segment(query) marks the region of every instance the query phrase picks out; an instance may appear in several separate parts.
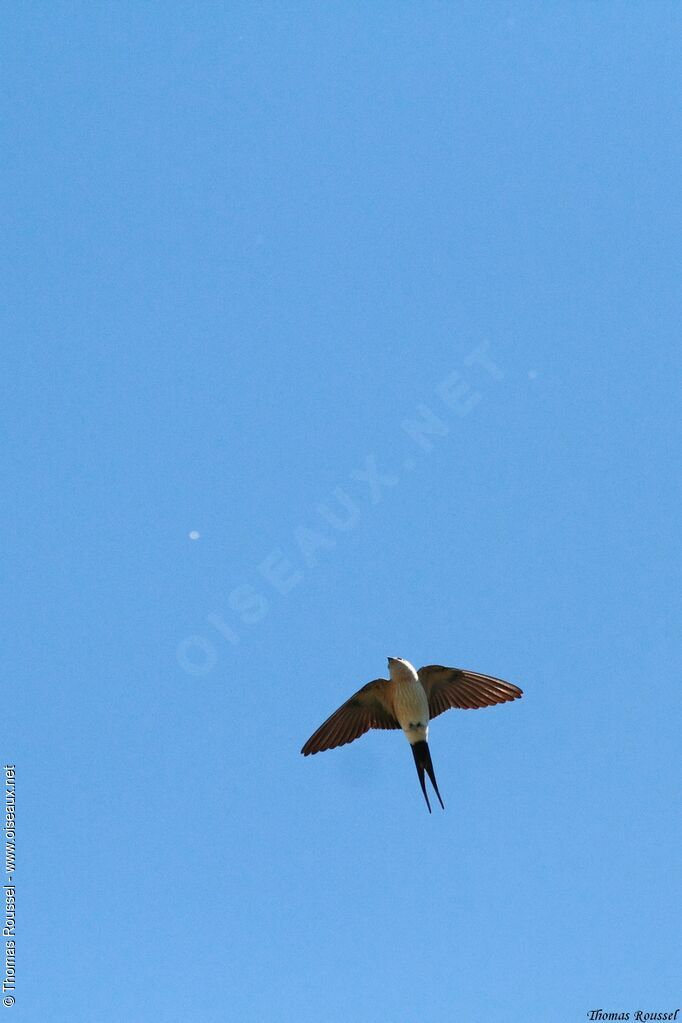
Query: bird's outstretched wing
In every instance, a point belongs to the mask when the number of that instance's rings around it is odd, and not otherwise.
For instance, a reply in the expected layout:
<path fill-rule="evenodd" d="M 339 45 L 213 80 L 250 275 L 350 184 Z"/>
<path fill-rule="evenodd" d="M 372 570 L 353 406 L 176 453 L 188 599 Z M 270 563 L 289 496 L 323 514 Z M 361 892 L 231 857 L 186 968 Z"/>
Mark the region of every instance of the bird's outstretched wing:
<path fill-rule="evenodd" d="M 494 705 L 520 698 L 523 694 L 522 690 L 509 682 L 467 670 L 435 665 L 428 665 L 419 669 L 418 675 L 428 699 L 430 719 L 451 708 L 470 709 Z"/>
<path fill-rule="evenodd" d="M 300 752 L 305 756 L 343 745 L 356 739 L 372 728 L 383 729 L 396 729 L 400 726 L 386 702 L 385 693 L 389 684 L 388 680 L 380 678 L 366 684 L 327 719 L 307 741 Z"/>

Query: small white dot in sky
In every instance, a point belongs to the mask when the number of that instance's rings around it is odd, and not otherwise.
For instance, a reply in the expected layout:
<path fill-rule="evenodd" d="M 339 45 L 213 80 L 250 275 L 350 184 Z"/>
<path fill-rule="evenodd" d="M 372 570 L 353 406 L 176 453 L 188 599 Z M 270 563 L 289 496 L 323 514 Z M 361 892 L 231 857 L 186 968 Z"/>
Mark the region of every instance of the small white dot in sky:
<path fill-rule="evenodd" d="M 194 530 L 189 533 L 189 538 L 192 540 L 197 540 L 200 538 L 200 534 L 198 531 Z"/>

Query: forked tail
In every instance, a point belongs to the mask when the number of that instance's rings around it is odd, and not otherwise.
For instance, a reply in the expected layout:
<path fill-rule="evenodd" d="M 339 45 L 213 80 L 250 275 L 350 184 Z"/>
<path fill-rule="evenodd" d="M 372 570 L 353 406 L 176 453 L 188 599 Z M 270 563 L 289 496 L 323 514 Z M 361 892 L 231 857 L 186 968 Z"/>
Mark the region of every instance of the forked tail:
<path fill-rule="evenodd" d="M 425 740 L 420 740 L 411 745 L 420 783 L 427 805 L 429 811 L 431 814 L 431 808 L 426 789 L 425 778 L 425 771 L 429 777 L 437 796 L 441 806 L 444 810 L 444 804 L 440 795 L 436 780 L 428 744 Z"/>

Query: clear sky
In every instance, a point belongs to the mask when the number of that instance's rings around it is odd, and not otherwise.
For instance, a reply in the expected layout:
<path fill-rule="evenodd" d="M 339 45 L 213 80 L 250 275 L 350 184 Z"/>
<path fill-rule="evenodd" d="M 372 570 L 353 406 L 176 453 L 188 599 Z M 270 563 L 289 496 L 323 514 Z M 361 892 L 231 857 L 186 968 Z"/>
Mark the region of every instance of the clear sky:
<path fill-rule="evenodd" d="M 4 7 L 5 372 L 2 399 L 6 562 L 3 758 L 17 770 L 17 994 L 2 1019 L 43 1023 L 372 1023 L 376 1022 L 571 1023 L 594 1011 L 671 1011 L 682 1005 L 680 934 L 680 350 L 682 9 L 675 3 L 32 3 Z M 304 760 L 298 751 L 313 729 L 361 684 L 386 672 L 386 655 L 471 668 L 519 683 L 525 699 L 496 709 L 448 713 L 433 723 L 429 741 L 446 810 L 427 815 L 408 745 L 400 733 L 372 732 L 353 745 Z"/>

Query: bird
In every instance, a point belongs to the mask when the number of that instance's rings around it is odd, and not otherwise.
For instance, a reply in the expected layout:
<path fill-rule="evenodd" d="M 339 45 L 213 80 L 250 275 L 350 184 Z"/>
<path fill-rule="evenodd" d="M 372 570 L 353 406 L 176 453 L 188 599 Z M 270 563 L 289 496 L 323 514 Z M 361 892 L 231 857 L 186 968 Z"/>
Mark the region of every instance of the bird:
<path fill-rule="evenodd" d="M 470 709 L 489 706 L 516 700 L 523 696 L 523 691 L 513 683 L 466 669 L 434 665 L 423 666 L 417 670 L 410 662 L 402 658 L 388 657 L 389 679 L 377 678 L 364 685 L 332 714 L 313 734 L 302 747 L 301 753 L 306 756 L 348 744 L 372 729 L 402 729 L 412 749 L 420 785 L 430 814 L 431 806 L 426 788 L 425 773 L 429 777 L 441 806 L 445 809 L 437 784 L 428 743 L 429 721 L 450 708 Z"/>

